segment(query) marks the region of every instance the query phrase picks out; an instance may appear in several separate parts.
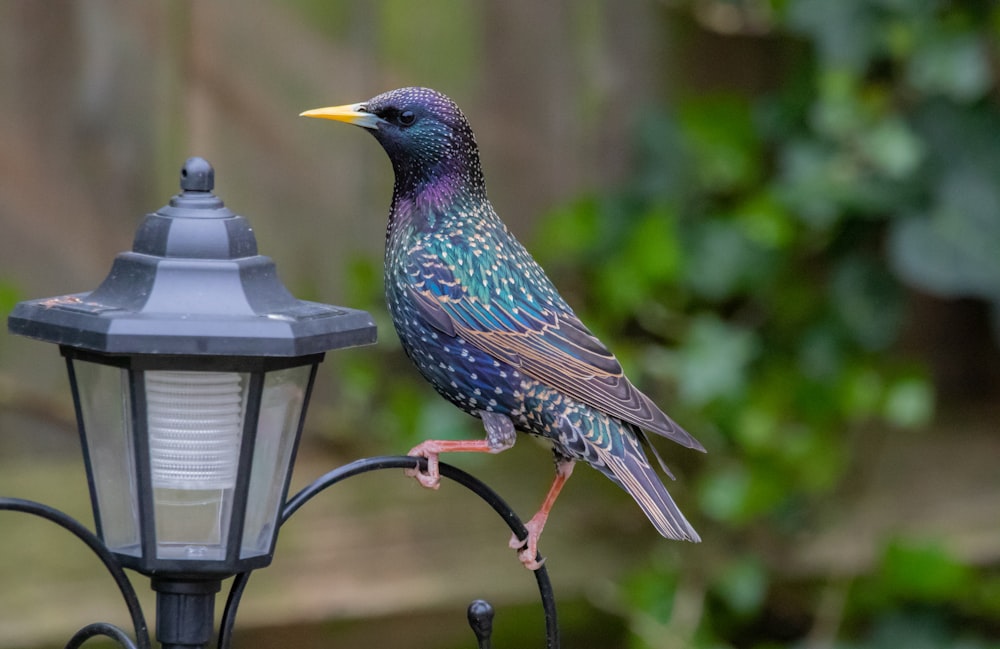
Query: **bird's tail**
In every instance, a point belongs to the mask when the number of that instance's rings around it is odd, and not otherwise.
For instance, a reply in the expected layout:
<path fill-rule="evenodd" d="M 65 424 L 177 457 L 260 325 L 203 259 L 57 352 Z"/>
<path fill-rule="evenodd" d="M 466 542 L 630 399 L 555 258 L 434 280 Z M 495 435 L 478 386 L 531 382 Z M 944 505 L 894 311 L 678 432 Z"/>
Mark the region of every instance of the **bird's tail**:
<path fill-rule="evenodd" d="M 670 539 L 700 542 L 700 537 L 683 515 L 664 486 L 659 476 L 649 463 L 640 445 L 627 443 L 619 454 L 601 451 L 604 472 L 630 494 L 638 504 L 661 535 Z M 642 439 L 642 431 L 634 431 L 638 434 L 636 442 Z"/>

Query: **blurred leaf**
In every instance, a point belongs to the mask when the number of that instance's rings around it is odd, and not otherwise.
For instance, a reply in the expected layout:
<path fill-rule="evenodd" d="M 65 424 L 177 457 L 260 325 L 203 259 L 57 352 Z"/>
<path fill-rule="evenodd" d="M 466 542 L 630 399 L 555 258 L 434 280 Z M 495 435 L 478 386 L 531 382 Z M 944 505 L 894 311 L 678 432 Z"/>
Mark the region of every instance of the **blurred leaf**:
<path fill-rule="evenodd" d="M 790 476 L 789 482 L 795 487 L 795 492 L 783 495 L 787 498 L 824 492 L 833 487 L 844 469 L 846 452 L 840 434 L 831 434 L 804 426 L 798 426 L 789 434 L 784 436 L 781 448 L 783 460 Z"/>
<path fill-rule="evenodd" d="M 938 33 L 922 40 L 919 47 L 914 48 L 912 58 L 908 60 L 907 79 L 917 90 L 930 95 L 941 94 L 954 100 L 967 102 L 981 98 L 988 90 L 992 82 L 992 76 L 986 48 L 977 35 L 970 31 L 963 33 Z"/>
<path fill-rule="evenodd" d="M 918 601 L 945 601 L 960 596 L 971 589 L 976 579 L 975 572 L 949 555 L 943 548 L 936 544 L 895 541 L 888 545 L 884 554 L 879 575 L 880 587 L 885 594 L 891 594 Z"/>
<path fill-rule="evenodd" d="M 885 419 L 889 422 L 901 428 L 912 428 L 925 425 L 930 422 L 934 409 L 934 397 L 933 388 L 927 380 L 915 377 L 907 377 L 896 381 L 888 387 L 885 397 L 883 412 Z"/>
<path fill-rule="evenodd" d="M 598 202 L 594 197 L 578 199 L 547 214 L 538 225 L 535 235 L 535 256 L 544 265 L 578 259 L 594 249 L 598 245 L 601 228 L 601 217 Z"/>
<path fill-rule="evenodd" d="M 780 163 L 779 195 L 793 212 L 811 227 L 818 229 L 830 228 L 841 216 L 841 204 L 846 202 L 859 180 L 859 169 L 850 159 L 842 156 L 829 146 L 818 142 L 805 139 L 791 142 L 782 149 Z"/>
<path fill-rule="evenodd" d="M 661 623 L 668 623 L 673 610 L 674 600 L 677 588 L 677 577 L 676 572 L 653 568 L 635 572 L 628 577 L 624 584 L 624 590 L 631 607 L 650 615 L 657 621 Z"/>
<path fill-rule="evenodd" d="M 898 649 L 902 647 L 909 649 L 940 649 L 944 647 L 960 648 L 951 643 L 950 631 L 938 615 L 927 615 L 895 613 L 888 615 L 877 622 L 865 646 L 871 649 Z"/>
<path fill-rule="evenodd" d="M 846 357 L 844 342 L 834 326 L 827 320 L 814 325 L 808 330 L 801 333 L 801 338 L 797 353 L 797 366 L 803 376 L 818 380 L 830 380 L 841 372 Z"/>
<path fill-rule="evenodd" d="M 734 429 L 735 437 L 742 447 L 750 451 L 760 451 L 770 448 L 778 437 L 779 422 L 772 408 L 755 403 L 749 403 L 740 413 Z"/>
<path fill-rule="evenodd" d="M 840 407 L 847 417 L 855 421 L 866 419 L 876 414 L 882 401 L 884 387 L 881 374 L 874 368 L 867 364 L 861 364 L 844 372 L 838 387 L 838 391 Z"/>
<path fill-rule="evenodd" d="M 951 296 L 977 296 L 996 301 L 1000 295 L 1000 259 L 995 253 L 1000 242 L 1000 188 L 994 180 L 1000 176 L 1000 148 L 994 145 L 994 136 L 1000 129 L 1000 113 L 979 106 L 963 109 L 949 102 L 935 101 L 926 103 L 916 114 L 915 124 L 928 143 L 928 199 L 921 207 L 904 212 L 909 216 L 893 220 L 889 236 L 888 255 L 892 268 L 907 282 L 933 293 Z"/>
<path fill-rule="evenodd" d="M 897 118 L 889 118 L 881 121 L 868 131 L 859 142 L 861 151 L 876 169 L 891 179 L 905 179 L 915 172 L 925 154 L 923 142 L 911 131 L 907 125 Z"/>
<path fill-rule="evenodd" d="M 367 308 L 375 304 L 381 305 L 383 298 L 383 278 L 381 264 L 369 256 L 356 255 L 348 260 L 346 267 L 347 280 L 346 284 L 348 301 L 352 304 L 363 305 Z"/>
<path fill-rule="evenodd" d="M 701 315 L 695 318 L 686 340 L 676 355 L 676 374 L 681 397 L 690 404 L 699 405 L 718 398 L 731 398 L 740 394 L 745 387 L 749 365 L 758 353 L 758 340 L 753 333 L 732 326 L 712 316 Z"/>
<path fill-rule="evenodd" d="M 664 207 L 658 207 L 639 219 L 630 233 L 626 242 L 627 261 L 634 264 L 651 287 L 656 283 L 674 281 L 677 277 L 681 267 L 682 251 L 675 227 L 676 221 L 675 215 Z"/>
<path fill-rule="evenodd" d="M 763 514 L 771 512 L 790 496 L 786 475 L 763 459 L 752 462 L 734 463 L 718 468 L 701 479 L 698 484 L 698 494 L 699 506 L 706 515 L 729 524 L 744 524 Z"/>
<path fill-rule="evenodd" d="M 751 117 L 750 105 L 743 97 L 731 96 L 694 97 L 683 100 L 679 110 L 679 120 L 683 135 L 694 157 L 700 179 L 707 191 L 731 191 L 746 187 L 760 177 L 759 141 Z"/>
<path fill-rule="evenodd" d="M 746 502 L 748 497 L 750 484 L 750 477 L 745 466 L 738 464 L 731 464 L 726 467 L 719 467 L 701 479 L 698 485 L 699 508 L 707 515 L 717 520 L 735 522 L 743 519 L 746 512 Z"/>
<path fill-rule="evenodd" d="M 839 318 L 859 343 L 865 348 L 871 350 L 883 349 L 895 341 L 903 319 L 903 297 L 899 287 L 884 267 L 876 264 L 869 258 L 855 254 L 842 259 L 835 268 L 830 287 L 831 298 Z"/>
<path fill-rule="evenodd" d="M 759 246 L 771 249 L 784 249 L 791 244 L 795 236 L 795 220 L 771 192 L 754 194 L 734 211 L 736 222 L 750 241 Z"/>
<path fill-rule="evenodd" d="M 936 294 L 952 296 L 981 296 L 995 299 L 1000 297 L 1000 217 L 1000 189 L 996 182 L 996 175 L 987 175 L 992 170 L 965 169 L 945 174 L 940 183 L 936 204 L 927 216 L 895 220 L 889 238 L 889 256 L 898 273 L 910 283 Z"/>
<path fill-rule="evenodd" d="M 799 0 L 788 3 L 788 17 L 791 27 L 808 35 L 815 44 L 819 55 L 827 67 L 848 69 L 856 74 L 861 72 L 876 50 L 878 39 L 878 26 L 875 20 L 874 5 L 866 0 Z"/>
<path fill-rule="evenodd" d="M 651 111 L 642 115 L 638 122 L 636 145 L 638 162 L 634 180 L 636 194 L 647 199 L 652 198 L 670 197 L 680 199 L 695 191 L 695 174 L 691 158 L 691 152 L 687 150 L 684 137 L 675 115 L 666 111 Z"/>
<path fill-rule="evenodd" d="M 844 68 L 833 67 L 821 70 L 819 74 L 819 92 L 810 112 L 811 122 L 817 132 L 832 139 L 841 139 L 848 138 L 861 132 L 870 119 L 860 93 L 861 81 L 855 74 Z"/>
<path fill-rule="evenodd" d="M 757 612 L 763 603 L 767 590 L 769 581 L 766 567 L 761 560 L 753 556 L 743 556 L 729 563 L 716 580 L 714 584 L 714 591 L 727 605 L 730 610 L 739 615 L 747 616 Z"/>
<path fill-rule="evenodd" d="M 636 219 L 630 229 L 623 233 L 623 239 L 603 259 L 597 270 L 596 286 L 600 296 L 600 307 L 619 317 L 628 317 L 651 307 L 663 293 L 663 288 L 674 282 L 681 267 L 682 251 L 675 228 L 676 220 L 672 212 L 663 207 L 656 207 Z"/>
<path fill-rule="evenodd" d="M 0 279 L 0 317 L 5 318 L 19 301 L 23 300 L 22 293 L 13 282 L 6 280 Z"/>
<path fill-rule="evenodd" d="M 722 300 L 753 284 L 753 280 L 766 273 L 769 267 L 769 259 L 765 252 L 746 237 L 742 230 L 725 221 L 708 220 L 694 226 L 687 245 L 688 259 L 685 269 L 685 281 L 697 294 L 712 300 Z"/>

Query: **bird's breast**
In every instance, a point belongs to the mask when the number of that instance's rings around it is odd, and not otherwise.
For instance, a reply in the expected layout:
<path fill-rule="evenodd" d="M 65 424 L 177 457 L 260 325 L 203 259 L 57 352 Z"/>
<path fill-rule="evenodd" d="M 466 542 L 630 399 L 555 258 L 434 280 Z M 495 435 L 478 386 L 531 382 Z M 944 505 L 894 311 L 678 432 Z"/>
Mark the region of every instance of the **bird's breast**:
<path fill-rule="evenodd" d="M 507 414 L 517 407 L 517 395 L 522 377 L 519 371 L 481 351 L 460 336 L 451 336 L 434 327 L 406 297 L 393 295 L 390 299 L 390 308 L 395 328 L 406 353 L 421 374 L 441 394 L 456 405 L 470 413 L 482 410 Z"/>

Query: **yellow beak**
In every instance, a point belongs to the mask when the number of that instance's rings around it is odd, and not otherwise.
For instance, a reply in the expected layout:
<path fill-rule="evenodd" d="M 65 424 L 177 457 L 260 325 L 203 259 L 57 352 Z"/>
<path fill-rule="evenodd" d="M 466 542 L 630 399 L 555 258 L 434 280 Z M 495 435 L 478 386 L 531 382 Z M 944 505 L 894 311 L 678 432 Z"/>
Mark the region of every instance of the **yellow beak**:
<path fill-rule="evenodd" d="M 371 129 L 377 129 L 380 123 L 385 121 L 373 113 L 363 110 L 364 104 L 349 104 L 345 105 L 313 109 L 300 113 L 300 116 L 327 119 L 344 122 Z"/>

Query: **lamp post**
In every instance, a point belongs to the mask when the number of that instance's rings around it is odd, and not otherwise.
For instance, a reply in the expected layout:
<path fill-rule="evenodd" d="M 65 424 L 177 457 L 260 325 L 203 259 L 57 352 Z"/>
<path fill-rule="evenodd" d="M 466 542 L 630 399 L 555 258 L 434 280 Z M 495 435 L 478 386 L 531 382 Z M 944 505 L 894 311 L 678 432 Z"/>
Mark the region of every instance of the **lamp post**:
<path fill-rule="evenodd" d="M 272 260 L 258 254 L 254 233 L 245 219 L 231 212 L 213 192 L 214 170 L 203 158 L 190 158 L 181 171 L 181 192 L 166 206 L 145 217 L 136 234 L 132 251 L 118 254 L 106 280 L 93 292 L 22 302 L 9 315 L 10 332 L 58 344 L 66 360 L 83 449 L 98 536 L 121 564 L 151 577 L 157 596 L 157 636 L 164 647 L 203 646 L 211 637 L 213 603 L 222 578 L 270 564 L 292 464 L 317 366 L 328 350 L 375 342 L 376 330 L 369 313 L 297 300 L 280 283 Z"/>
<path fill-rule="evenodd" d="M 368 470 L 415 465 L 415 458 L 372 458 L 325 475 L 286 505 L 287 489 L 316 371 L 328 350 L 375 343 L 376 329 L 368 312 L 294 299 L 278 278 L 273 260 L 259 254 L 251 226 L 213 194 L 214 169 L 202 158 L 189 158 L 181 170 L 180 193 L 140 223 L 131 251 L 118 254 L 106 279 L 91 292 L 20 302 L 7 319 L 10 332 L 57 344 L 66 360 L 96 526 L 96 536 L 68 517 L 37 503 L 0 498 L 0 509 L 30 512 L 61 524 L 89 544 L 113 574 L 130 607 L 140 647 L 150 646 L 141 612 L 121 566 L 146 574 L 157 594 L 156 638 L 165 649 L 204 648 L 212 638 L 215 597 L 224 578 L 242 574 L 231 594 L 219 647 L 228 645 L 233 616 L 249 571 L 270 565 L 280 524 L 312 496 L 343 478 Z M 449 467 L 443 474 L 477 492 L 501 514 L 515 532 L 524 532 L 520 521 L 492 491 L 468 475 Z M 85 627 L 66 647 L 75 647 L 98 633 L 134 647 L 121 629 L 101 624 Z M 474 629 L 485 628 L 483 606 L 476 604 Z M 544 569 L 537 575 L 544 600 L 548 581 Z M 482 647 L 489 639 L 476 630 Z"/>

